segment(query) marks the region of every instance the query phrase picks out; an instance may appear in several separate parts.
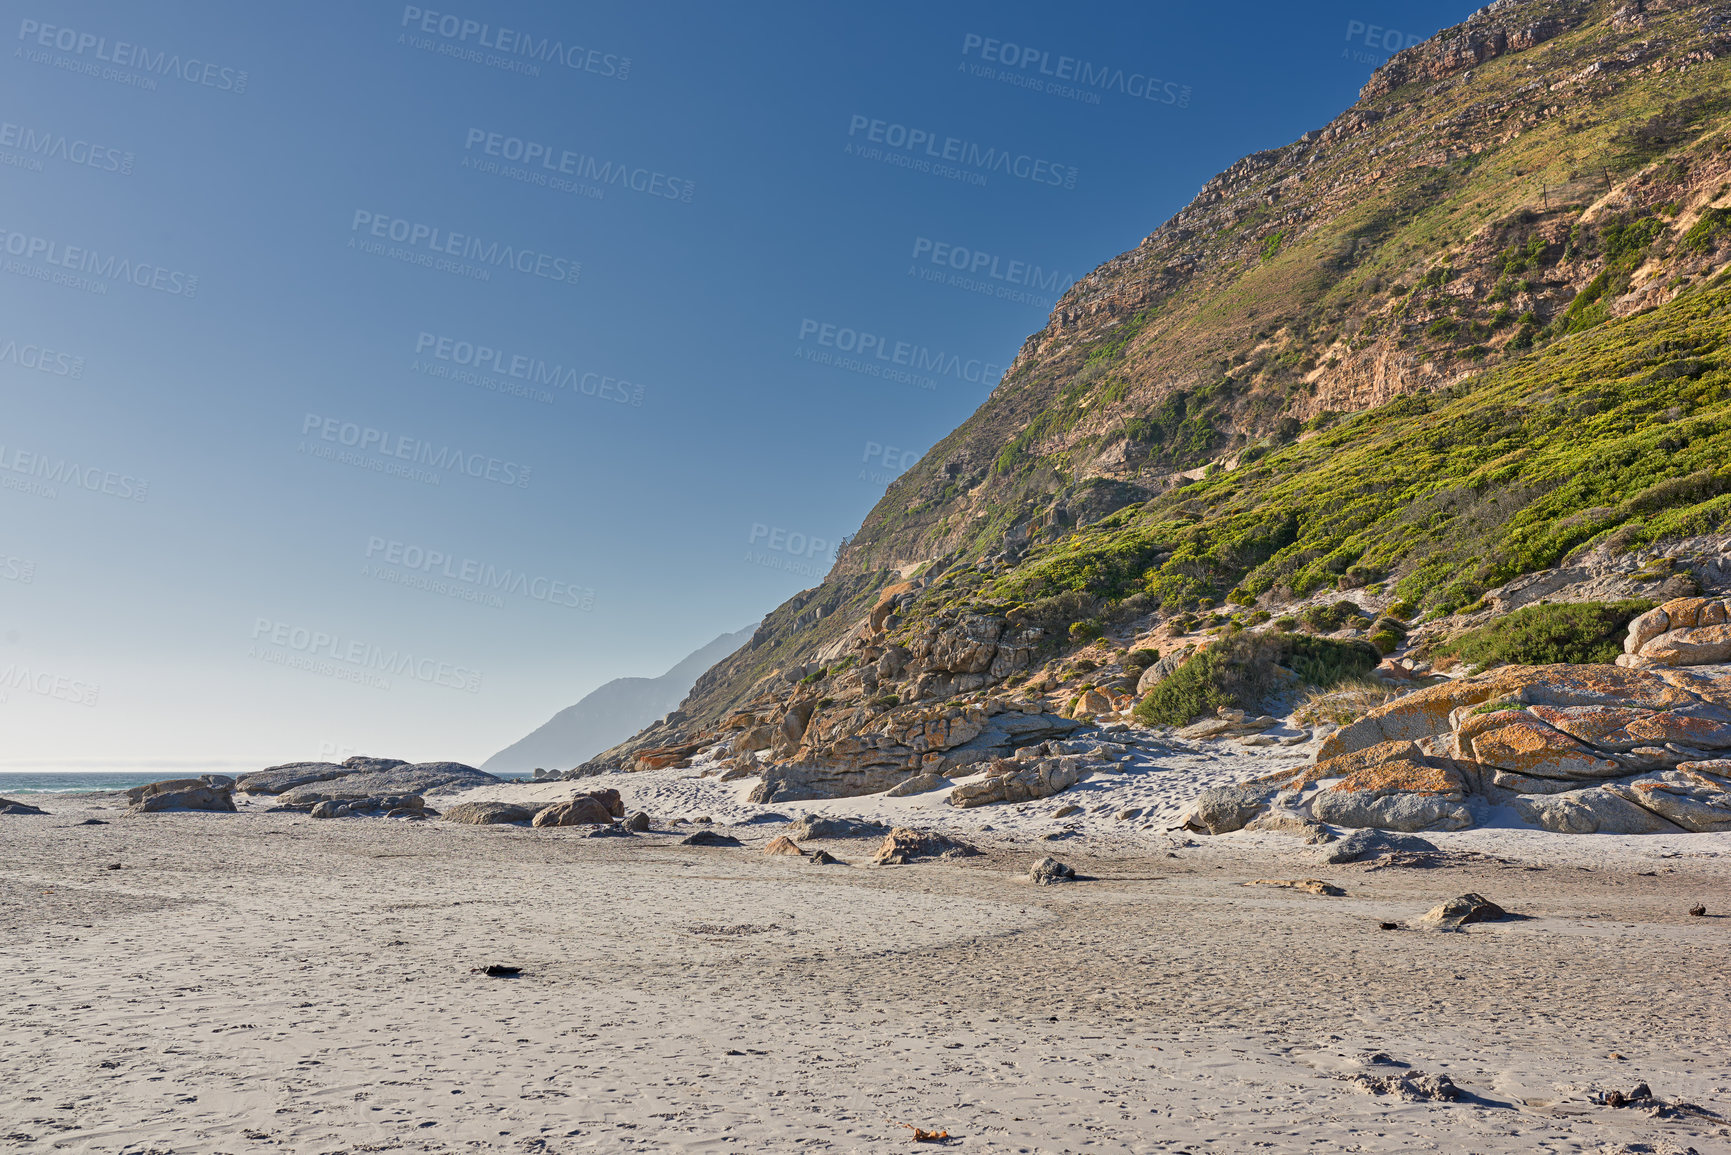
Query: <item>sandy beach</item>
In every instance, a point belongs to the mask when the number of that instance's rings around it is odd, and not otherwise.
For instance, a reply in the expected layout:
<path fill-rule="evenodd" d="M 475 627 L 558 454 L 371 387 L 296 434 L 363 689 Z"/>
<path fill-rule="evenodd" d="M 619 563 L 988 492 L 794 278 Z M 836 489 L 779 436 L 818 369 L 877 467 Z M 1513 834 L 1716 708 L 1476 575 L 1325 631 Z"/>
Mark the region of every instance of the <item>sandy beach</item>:
<path fill-rule="evenodd" d="M 980 857 L 871 867 L 874 839 L 813 842 L 848 865 L 761 854 L 782 823 L 676 807 L 681 782 L 694 807 L 732 789 L 684 770 L 622 783 L 668 833 L 595 840 L 580 832 L 262 813 L 122 815 L 115 796 L 37 797 L 53 814 L 0 821 L 0 949 L 10 989 L 0 1012 L 1 1144 L 16 1151 L 160 1152 L 565 1151 L 883 1151 L 910 1148 L 913 1127 L 951 1135 L 939 1145 L 983 1151 L 1731 1152 L 1731 1124 L 1710 1114 L 1603 1106 L 1598 1093 L 1646 1082 L 1660 1100 L 1731 1113 L 1731 999 L 1730 835 L 1610 837 L 1492 829 L 1431 836 L 1446 853 L 1429 866 L 1315 865 L 1316 848 L 1273 834 L 1203 838 L 1151 829 L 1134 838 L 1043 841 L 1052 805 L 950 812 Z M 1446 933 L 1406 926 L 1431 906 L 1476 891 L 1520 917 Z M 1449 1076 L 1461 1097 L 1432 1102 L 1365 1085 L 1415 1071 Z M 1043 853 L 1057 853 L 1092 881 L 1036 888 L 1020 876 Z M 709 816 L 743 848 L 685 847 L 671 819 Z M 1334 897 L 1244 884 L 1262 878 L 1320 878 L 1346 891 Z M 564 797 L 589 782 L 490 787 L 475 795 Z M 872 803 L 940 813 L 916 798 L 829 801 L 821 810 L 855 815 Z M 489 963 L 522 967 L 515 979 L 477 973 Z"/>

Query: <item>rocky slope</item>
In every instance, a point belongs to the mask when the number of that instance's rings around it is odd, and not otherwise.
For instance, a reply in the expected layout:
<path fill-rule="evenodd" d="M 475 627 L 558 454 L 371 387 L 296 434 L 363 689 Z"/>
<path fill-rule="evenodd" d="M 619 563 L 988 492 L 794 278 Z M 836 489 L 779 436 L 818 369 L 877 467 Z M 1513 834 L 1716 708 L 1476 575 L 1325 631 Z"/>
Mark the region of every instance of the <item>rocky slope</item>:
<path fill-rule="evenodd" d="M 888 490 L 823 583 L 774 610 L 740 651 L 705 674 L 676 713 L 597 759 L 591 768 L 671 764 L 724 743 L 737 774 L 761 776 L 761 797 L 863 792 L 1062 741 L 1064 720 L 1118 717 L 1192 651 L 1223 635 L 1272 627 L 1322 636 L 1302 658 L 1347 673 L 1368 644 L 1406 664 L 1430 641 L 1528 600 L 1687 594 L 1723 582 L 1723 543 L 1711 540 L 1731 516 L 1731 368 L 1731 16 L 1712 3 L 1501 2 L 1389 61 L 1339 119 L 1287 147 L 1244 158 L 1144 241 L 1073 286 L 982 408 Z"/>

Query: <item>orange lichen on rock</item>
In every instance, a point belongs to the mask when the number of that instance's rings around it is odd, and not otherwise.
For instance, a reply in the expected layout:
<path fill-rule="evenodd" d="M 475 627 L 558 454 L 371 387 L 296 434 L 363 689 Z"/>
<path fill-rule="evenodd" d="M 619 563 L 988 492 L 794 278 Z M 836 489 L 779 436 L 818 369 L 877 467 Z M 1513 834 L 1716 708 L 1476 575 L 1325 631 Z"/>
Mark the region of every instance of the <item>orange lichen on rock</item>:
<path fill-rule="evenodd" d="M 1329 788 L 1331 792 L 1384 794 L 1395 793 L 1422 794 L 1464 799 L 1466 791 L 1465 778 L 1456 769 L 1409 758 L 1404 758 L 1380 763 L 1354 771 L 1342 781 Z"/>

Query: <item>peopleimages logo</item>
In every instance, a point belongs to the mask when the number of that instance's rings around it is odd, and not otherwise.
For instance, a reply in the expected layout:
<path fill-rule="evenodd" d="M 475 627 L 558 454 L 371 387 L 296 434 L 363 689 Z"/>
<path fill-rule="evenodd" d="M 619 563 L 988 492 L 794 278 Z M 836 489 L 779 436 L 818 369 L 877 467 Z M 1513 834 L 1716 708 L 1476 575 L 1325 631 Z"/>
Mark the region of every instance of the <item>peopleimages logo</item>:
<path fill-rule="evenodd" d="M 46 454 L 25 451 L 0 443 L 0 488 L 23 492 L 52 499 L 58 496 L 57 484 L 127 500 L 142 502 L 148 497 L 149 483 L 133 476 L 91 466 L 84 466 L 65 458 L 55 459 Z"/>
<path fill-rule="evenodd" d="M 50 49 L 77 57 L 77 61 L 36 60 L 45 63 L 54 63 L 71 71 L 100 75 L 104 71 L 96 67 L 95 61 L 122 69 L 135 69 L 150 76 L 176 78 L 193 85 L 241 94 L 246 91 L 248 72 L 165 51 L 154 51 L 145 46 L 119 40 L 111 42 L 105 37 L 67 27 L 45 24 L 33 19 L 22 19 L 17 39 L 34 48 Z M 106 79 L 121 79 L 114 76 L 102 76 Z M 80 61 L 90 62 L 79 68 Z"/>
<path fill-rule="evenodd" d="M 310 434 L 324 442 L 350 449 L 354 453 L 342 453 L 303 441 L 299 451 L 380 472 L 397 473 L 437 485 L 443 474 L 402 466 L 391 468 L 401 461 L 515 487 L 528 487 L 532 467 L 410 437 L 309 413 L 303 419 L 302 435 Z"/>
<path fill-rule="evenodd" d="M 642 407 L 645 386 L 617 377 L 578 367 L 550 363 L 543 359 L 483 344 L 421 331 L 415 341 L 416 362 L 412 367 L 417 371 L 428 372 L 417 359 L 427 357 L 463 369 L 494 374 L 533 386 L 564 390 L 616 403 Z"/>
<path fill-rule="evenodd" d="M 464 666 L 423 657 L 398 649 L 389 649 L 357 639 L 345 639 L 336 633 L 297 626 L 261 616 L 255 620 L 251 639 L 275 649 L 255 645 L 248 654 L 256 659 L 389 690 L 390 684 L 382 675 L 387 674 L 472 693 L 480 692 L 482 673 Z"/>
<path fill-rule="evenodd" d="M 379 536 L 368 537 L 362 576 L 502 608 L 500 593 L 519 596 L 557 606 L 588 611 L 594 608 L 595 589 L 530 574 L 441 551 Z"/>
<path fill-rule="evenodd" d="M 967 359 L 919 344 L 897 340 L 857 328 L 803 318 L 799 330 L 800 346 L 796 346 L 795 355 L 807 360 L 914 384 L 923 389 L 936 389 L 936 380 L 931 374 L 950 377 L 973 384 L 995 384 L 1003 372 L 1003 367 L 980 359 Z"/>
<path fill-rule="evenodd" d="M 391 256 L 436 268 L 435 258 L 449 258 L 495 269 L 506 269 L 556 282 L 577 284 L 581 273 L 581 263 L 530 248 L 521 248 L 386 214 L 356 209 L 351 225 L 350 247 L 363 247 L 366 252 Z M 385 250 L 381 244 L 366 249 L 367 240 L 357 241 L 357 236 L 390 241 L 407 249 L 401 254 Z"/>
<path fill-rule="evenodd" d="M 20 368 L 57 376 L 76 378 L 82 377 L 85 363 L 83 357 L 52 349 L 36 343 L 21 342 L 14 338 L 0 338 L 0 363 L 10 363 Z"/>
<path fill-rule="evenodd" d="M 99 171 L 130 175 L 133 169 L 134 156 L 132 152 L 82 139 L 7 121 L 0 121 L 0 148 L 15 152 L 0 152 L 0 164 L 42 171 L 44 160 L 54 160 Z"/>
<path fill-rule="evenodd" d="M 609 185 L 657 198 L 691 203 L 695 183 L 653 170 L 599 159 L 590 155 L 548 144 L 471 127 L 466 134 L 464 166 L 486 172 L 495 172 L 528 183 L 601 198 Z M 504 165 L 477 159 L 476 153 L 510 163 Z"/>
<path fill-rule="evenodd" d="M 1076 167 L 1058 164 L 1046 159 L 953 136 L 941 136 L 932 130 L 855 114 L 851 116 L 845 153 L 972 184 L 985 185 L 987 174 L 996 173 L 1054 187 L 1075 188 L 1078 172 Z"/>
<path fill-rule="evenodd" d="M 1076 278 L 1026 261 L 1003 258 L 994 254 L 921 236 L 913 241 L 909 274 L 931 283 L 943 284 L 1017 303 L 1050 306 L 1056 298 Z"/>
<path fill-rule="evenodd" d="M 0 703 L 8 701 L 10 691 L 21 691 L 89 707 L 97 706 L 100 686 L 71 677 L 29 668 L 15 663 L 10 663 L 0 669 Z"/>
<path fill-rule="evenodd" d="M 17 582 L 21 584 L 33 584 L 37 566 L 35 561 L 3 553 L 0 553 L 0 579 Z"/>
<path fill-rule="evenodd" d="M 1426 37 L 1353 19 L 1348 21 L 1344 38 L 1348 45 L 1342 49 L 1341 57 L 1355 63 L 1381 65 L 1390 55 L 1423 42 Z M 1356 43 L 1362 43 L 1363 49 L 1356 47 Z"/>
<path fill-rule="evenodd" d="M 197 295 L 199 276 L 147 262 L 139 262 L 112 253 L 104 254 L 91 248 L 64 244 L 56 240 L 0 227 L 0 252 L 20 260 L 7 262 L 7 271 L 48 280 L 60 280 L 86 290 L 106 295 L 108 283 L 125 283 L 175 296 L 193 298 Z M 40 262 L 45 268 L 26 266 L 25 261 Z"/>
<path fill-rule="evenodd" d="M 538 64 L 556 64 L 566 69 L 624 81 L 629 77 L 631 58 L 518 30 L 412 6 L 405 6 L 400 27 L 445 41 L 443 45 L 409 39 L 411 46 L 459 58 L 539 75 Z M 486 58 L 478 49 L 501 54 L 496 58 Z"/>
<path fill-rule="evenodd" d="M 962 56 L 1016 71 L 1006 75 L 991 68 L 977 69 L 964 61 L 961 68 L 972 75 L 1009 82 L 1091 104 L 1100 104 L 1100 93 L 1111 92 L 1164 105 L 1188 107 L 1192 88 L 1139 72 L 1101 65 L 1026 45 L 970 33 L 964 36 Z"/>

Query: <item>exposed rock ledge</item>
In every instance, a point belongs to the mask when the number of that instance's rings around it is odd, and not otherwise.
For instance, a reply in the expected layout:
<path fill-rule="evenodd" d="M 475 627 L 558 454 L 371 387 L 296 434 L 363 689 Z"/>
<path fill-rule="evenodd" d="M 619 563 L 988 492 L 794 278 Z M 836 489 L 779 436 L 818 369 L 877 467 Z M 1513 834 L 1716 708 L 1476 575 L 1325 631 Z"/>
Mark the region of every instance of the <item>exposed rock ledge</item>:
<path fill-rule="evenodd" d="M 1731 605 L 1724 601 L 1690 598 L 1673 600 L 1632 621 L 1619 664 L 1505 667 L 1419 690 L 1371 712 L 1325 739 L 1313 765 L 1205 794 L 1189 814 L 1189 825 L 1212 834 L 1238 829 L 1263 813 L 1288 813 L 1345 826 L 1407 831 L 1459 829 L 1473 824 L 1487 805 L 1508 805 L 1522 818 L 1548 830 L 1572 833 L 1640 833 L 1731 830 L 1731 663 Z"/>

